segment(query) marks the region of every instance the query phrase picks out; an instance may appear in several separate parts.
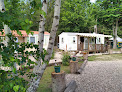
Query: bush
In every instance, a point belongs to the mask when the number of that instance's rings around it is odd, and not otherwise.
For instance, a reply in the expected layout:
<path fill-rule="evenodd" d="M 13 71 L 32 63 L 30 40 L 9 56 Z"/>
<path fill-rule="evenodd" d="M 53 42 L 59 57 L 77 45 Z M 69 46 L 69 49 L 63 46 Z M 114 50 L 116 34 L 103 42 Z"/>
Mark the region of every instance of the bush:
<path fill-rule="evenodd" d="M 68 66 L 69 64 L 69 62 L 71 58 L 69 53 L 67 52 L 65 52 L 64 54 L 63 52 L 62 63 L 64 66 Z"/>
<path fill-rule="evenodd" d="M 54 49 L 52 53 L 51 59 L 54 59 L 55 53 Z"/>

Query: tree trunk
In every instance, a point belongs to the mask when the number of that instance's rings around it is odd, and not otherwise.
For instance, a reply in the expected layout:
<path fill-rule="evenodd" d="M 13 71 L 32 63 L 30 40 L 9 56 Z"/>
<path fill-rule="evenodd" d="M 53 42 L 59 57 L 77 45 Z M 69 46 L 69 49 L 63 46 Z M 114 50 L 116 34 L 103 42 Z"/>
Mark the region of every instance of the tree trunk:
<path fill-rule="evenodd" d="M 118 24 L 118 19 L 116 19 L 116 25 L 115 34 L 114 45 L 114 49 L 118 48 L 117 47 L 117 36 Z"/>
<path fill-rule="evenodd" d="M 40 55 L 43 51 L 43 46 L 44 38 L 45 24 L 45 20 L 46 20 L 44 15 L 40 15 L 39 29 L 38 42 L 40 53 Z M 36 72 L 40 66 L 42 62 L 41 63 L 42 60 L 40 56 L 39 61 L 35 62 L 38 64 L 34 67 L 33 71 L 35 74 Z M 47 0 L 43 0 L 43 5 L 42 9 L 47 15 Z"/>
<path fill-rule="evenodd" d="M 50 60 L 53 50 L 55 38 L 58 27 L 59 23 L 60 16 L 60 12 L 61 0 L 56 0 L 55 3 L 54 15 L 52 27 L 50 35 L 48 47 L 47 51 L 48 55 L 46 55 L 45 60 L 48 61 Z"/>
<path fill-rule="evenodd" d="M 61 0 L 56 0 L 55 2 L 54 13 L 54 17 L 51 31 L 50 36 L 48 47 L 47 51 L 48 53 L 49 54 L 45 56 L 45 61 L 49 61 L 52 54 L 54 43 L 57 29 L 58 29 L 60 14 L 60 12 Z M 37 76 L 32 79 L 30 83 L 30 86 L 27 90 L 27 92 L 35 92 L 36 91 L 38 87 L 43 74 L 45 69 L 46 69 L 47 64 L 45 63 L 38 68 L 36 68 L 36 72 Z"/>
<path fill-rule="evenodd" d="M 72 80 L 68 85 L 65 90 L 64 92 L 75 92 L 75 90 L 77 87 L 76 81 Z"/>
<path fill-rule="evenodd" d="M 40 15 L 39 29 L 39 34 L 38 38 L 39 36 L 38 41 L 40 52 L 41 54 L 43 50 L 43 44 L 44 38 L 45 24 L 45 20 L 46 20 L 44 16 L 45 15 Z M 43 0 L 43 5 L 42 9 L 47 15 L 47 0 Z"/>
<path fill-rule="evenodd" d="M 4 0 L 0 0 L 0 12 L 4 12 L 5 10 Z"/>
<path fill-rule="evenodd" d="M 113 24 L 113 37 L 114 35 L 113 40 L 113 49 L 116 49 L 117 48 L 117 44 L 116 39 L 117 41 L 117 37 L 116 33 L 117 33 L 115 29 L 114 28 L 114 22 Z"/>

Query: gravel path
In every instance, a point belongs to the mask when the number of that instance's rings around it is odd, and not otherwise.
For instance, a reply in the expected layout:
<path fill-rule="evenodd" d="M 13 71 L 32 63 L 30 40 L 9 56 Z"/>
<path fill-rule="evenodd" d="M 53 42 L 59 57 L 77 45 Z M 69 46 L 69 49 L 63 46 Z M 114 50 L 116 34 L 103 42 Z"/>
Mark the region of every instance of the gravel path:
<path fill-rule="evenodd" d="M 122 90 L 120 91 L 121 88 L 120 83 L 122 86 L 122 61 L 95 61 L 93 62 L 88 62 L 83 72 L 81 72 L 83 73 L 79 75 L 73 74 L 67 74 L 66 76 L 66 80 L 68 84 L 71 80 L 75 80 L 78 86 L 78 89 L 77 87 L 76 92 L 122 92 Z"/>

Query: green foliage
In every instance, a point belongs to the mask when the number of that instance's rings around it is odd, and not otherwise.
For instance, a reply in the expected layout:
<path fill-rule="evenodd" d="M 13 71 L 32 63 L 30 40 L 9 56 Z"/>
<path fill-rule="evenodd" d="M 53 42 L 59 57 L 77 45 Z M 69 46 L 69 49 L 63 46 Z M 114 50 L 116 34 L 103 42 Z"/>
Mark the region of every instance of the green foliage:
<path fill-rule="evenodd" d="M 71 58 L 69 53 L 68 52 L 64 52 L 66 53 L 63 53 L 62 59 L 62 63 L 64 66 L 68 66 Z"/>
<path fill-rule="evenodd" d="M 91 11 L 89 7 L 90 5 L 90 1 L 88 0 L 65 0 L 67 1 L 62 0 L 62 4 L 63 3 L 61 7 L 61 15 L 59 27 L 59 31 L 62 32 L 86 32 L 93 31 L 93 27 L 95 23 L 94 24 L 94 20 L 93 16 L 89 15 L 89 14 Z M 92 31 L 91 29 L 92 27 Z"/>
<path fill-rule="evenodd" d="M 38 45 L 36 45 L 32 43 L 31 44 L 27 43 L 22 43 L 20 44 L 14 41 L 16 41 L 16 36 L 15 38 L 12 34 L 8 34 L 8 36 L 10 40 L 8 43 L 8 45 L 6 46 L 2 43 L 0 43 L 0 57 L 1 55 L 2 59 L 0 59 L 0 66 L 6 67 L 10 67 L 12 69 L 6 72 L 5 70 L 0 70 L 0 92 L 14 91 L 17 92 L 25 92 L 27 87 L 28 82 L 24 80 L 25 79 L 19 77 L 21 74 L 21 76 L 25 75 L 29 78 L 36 76 L 36 75 L 29 71 L 31 70 L 27 68 L 30 66 L 36 64 L 35 62 L 30 59 L 29 60 L 29 56 L 33 56 L 38 62 L 40 57 L 41 57 L 43 61 L 44 59 L 44 58 L 47 52 L 45 51 L 47 50 L 43 50 L 43 53 L 40 54 L 39 50 Z M 21 65 L 22 70 L 16 70 L 16 66 L 14 65 L 15 63 L 19 65 L 20 67 Z M 27 51 L 25 50 L 30 48 L 30 49 L 34 48 L 36 50 L 34 51 Z M 7 86 L 4 86 L 5 85 Z"/>
<path fill-rule="evenodd" d="M 51 59 L 54 59 L 55 53 L 54 49 L 52 53 Z"/>

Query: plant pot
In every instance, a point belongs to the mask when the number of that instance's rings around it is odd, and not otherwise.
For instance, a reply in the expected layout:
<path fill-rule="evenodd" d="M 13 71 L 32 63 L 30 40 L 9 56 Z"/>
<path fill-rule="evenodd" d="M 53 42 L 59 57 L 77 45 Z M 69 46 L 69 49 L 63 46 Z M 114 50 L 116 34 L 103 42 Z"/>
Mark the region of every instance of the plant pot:
<path fill-rule="evenodd" d="M 58 67 L 55 66 L 54 68 L 56 73 L 59 73 L 60 71 L 60 66 Z"/>
<path fill-rule="evenodd" d="M 72 61 L 76 61 L 76 58 L 72 58 Z"/>

